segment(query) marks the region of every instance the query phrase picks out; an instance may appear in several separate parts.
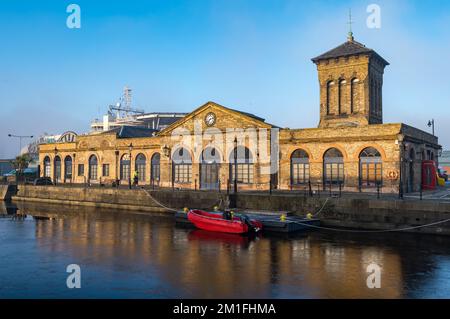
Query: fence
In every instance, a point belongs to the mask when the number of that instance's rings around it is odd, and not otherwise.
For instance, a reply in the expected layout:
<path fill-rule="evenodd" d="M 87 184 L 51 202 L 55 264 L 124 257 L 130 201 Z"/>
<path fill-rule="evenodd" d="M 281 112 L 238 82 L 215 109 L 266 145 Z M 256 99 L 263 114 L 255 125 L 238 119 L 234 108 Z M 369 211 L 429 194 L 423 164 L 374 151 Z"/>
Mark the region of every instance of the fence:
<path fill-rule="evenodd" d="M 310 181 L 304 184 L 290 185 L 288 189 L 279 189 L 276 184 L 271 182 L 265 183 L 253 184 L 235 183 L 228 178 L 224 183 L 220 180 L 213 184 L 209 184 L 208 188 L 202 188 L 198 180 L 194 179 L 193 183 L 183 184 L 172 183 L 170 187 L 160 185 L 159 181 L 155 180 L 151 180 L 147 183 L 142 183 L 138 185 L 134 185 L 133 181 L 108 180 L 90 181 L 85 178 L 84 183 L 59 182 L 53 183 L 57 186 L 66 187 L 90 187 L 95 188 L 99 187 L 106 188 L 143 188 L 155 190 L 159 189 L 164 190 L 180 191 L 184 190 L 195 191 L 206 191 L 230 194 L 239 193 L 267 193 L 268 195 L 277 194 L 290 194 L 294 196 L 333 198 L 339 198 L 344 196 L 353 197 L 365 197 L 381 199 L 391 198 L 397 198 L 404 199 L 404 196 L 411 197 L 422 200 L 424 196 L 422 189 L 417 193 L 411 195 L 411 193 L 403 194 L 401 187 L 397 192 L 382 192 L 387 187 L 380 182 L 370 186 L 349 186 L 343 181 L 325 183 L 322 181 L 314 183 Z M 16 180 L 19 182 L 0 180 L 2 184 L 12 183 L 21 184 L 33 184 L 33 179 L 21 177 Z"/>

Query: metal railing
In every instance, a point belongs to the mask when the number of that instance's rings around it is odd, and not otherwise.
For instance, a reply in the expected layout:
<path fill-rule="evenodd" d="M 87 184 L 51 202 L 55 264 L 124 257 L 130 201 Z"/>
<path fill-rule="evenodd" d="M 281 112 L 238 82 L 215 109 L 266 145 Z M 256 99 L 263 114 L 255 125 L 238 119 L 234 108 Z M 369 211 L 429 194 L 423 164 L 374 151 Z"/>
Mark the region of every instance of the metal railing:
<path fill-rule="evenodd" d="M 398 193 L 384 190 L 390 186 L 378 182 L 371 185 L 347 185 L 345 181 L 331 182 L 316 181 L 316 182 L 309 181 L 302 184 L 290 184 L 288 188 L 284 187 L 280 189 L 277 184 L 271 182 L 255 184 L 251 184 L 237 183 L 236 188 L 237 193 L 266 193 L 270 196 L 280 194 L 290 194 L 294 196 L 325 198 L 339 198 L 343 197 L 387 199 L 398 199 Z M 158 190 L 185 191 L 191 191 L 200 192 L 205 191 L 229 194 L 234 194 L 234 182 L 228 178 L 225 182 L 219 179 L 216 183 L 209 183 L 210 187 L 200 187 L 203 185 L 195 178 L 193 182 L 185 184 L 177 183 L 171 183 L 171 186 L 162 186 L 159 181 L 153 180 L 133 186 L 132 189 L 139 189 L 143 187 L 147 189 Z M 85 177 L 83 183 L 63 183 L 59 182 L 53 186 L 62 187 L 110 188 L 129 189 L 128 183 L 116 180 L 90 181 Z M 417 193 L 404 193 L 403 200 L 412 198 L 421 200 L 430 198 L 430 192 L 424 193 L 421 186 Z M 21 179 L 18 184 L 33 184 L 34 181 L 30 179 Z M 0 179 L 0 184 L 17 184 L 13 183 Z M 450 200 L 450 191 L 448 200 Z"/>

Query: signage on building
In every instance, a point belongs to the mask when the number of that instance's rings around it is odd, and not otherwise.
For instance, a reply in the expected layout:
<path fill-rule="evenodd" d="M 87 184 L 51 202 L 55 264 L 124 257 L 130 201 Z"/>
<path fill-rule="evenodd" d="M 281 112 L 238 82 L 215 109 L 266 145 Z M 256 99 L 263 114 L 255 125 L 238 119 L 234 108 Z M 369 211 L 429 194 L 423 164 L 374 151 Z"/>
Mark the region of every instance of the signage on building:
<path fill-rule="evenodd" d="M 76 140 L 77 134 L 71 131 L 69 131 L 62 134 L 63 135 L 59 138 L 58 142 L 67 143 L 75 142 Z"/>

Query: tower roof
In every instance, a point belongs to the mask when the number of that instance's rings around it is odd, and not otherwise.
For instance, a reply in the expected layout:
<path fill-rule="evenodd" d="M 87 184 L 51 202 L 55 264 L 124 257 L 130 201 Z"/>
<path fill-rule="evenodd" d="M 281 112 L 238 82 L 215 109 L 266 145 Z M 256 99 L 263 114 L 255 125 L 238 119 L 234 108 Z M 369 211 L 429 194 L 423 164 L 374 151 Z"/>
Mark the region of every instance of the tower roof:
<path fill-rule="evenodd" d="M 380 59 L 385 65 L 389 65 L 389 63 L 373 50 L 358 42 L 353 39 L 353 35 L 351 35 L 345 43 L 312 59 L 313 62 L 316 63 L 319 61 L 328 59 L 358 55 L 367 55 L 376 57 Z"/>

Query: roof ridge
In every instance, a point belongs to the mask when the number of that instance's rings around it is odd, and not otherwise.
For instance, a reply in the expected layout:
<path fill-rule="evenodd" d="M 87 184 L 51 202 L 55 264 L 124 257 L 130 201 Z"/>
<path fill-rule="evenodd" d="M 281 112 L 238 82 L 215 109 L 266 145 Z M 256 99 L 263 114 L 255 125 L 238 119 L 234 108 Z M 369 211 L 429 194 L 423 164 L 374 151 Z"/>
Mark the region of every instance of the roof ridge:
<path fill-rule="evenodd" d="M 313 62 L 316 62 L 320 60 L 347 56 L 354 55 L 369 53 L 377 53 L 372 49 L 367 47 L 363 44 L 355 40 L 347 41 L 330 50 L 329 50 L 322 54 L 312 59 Z"/>

